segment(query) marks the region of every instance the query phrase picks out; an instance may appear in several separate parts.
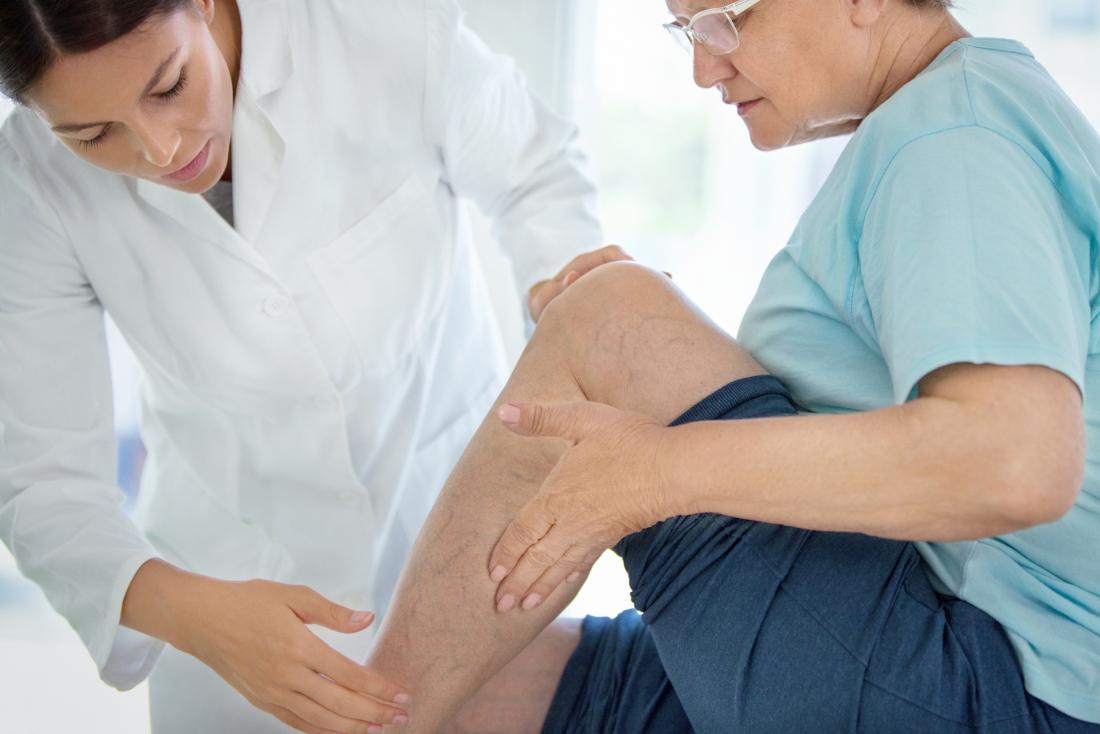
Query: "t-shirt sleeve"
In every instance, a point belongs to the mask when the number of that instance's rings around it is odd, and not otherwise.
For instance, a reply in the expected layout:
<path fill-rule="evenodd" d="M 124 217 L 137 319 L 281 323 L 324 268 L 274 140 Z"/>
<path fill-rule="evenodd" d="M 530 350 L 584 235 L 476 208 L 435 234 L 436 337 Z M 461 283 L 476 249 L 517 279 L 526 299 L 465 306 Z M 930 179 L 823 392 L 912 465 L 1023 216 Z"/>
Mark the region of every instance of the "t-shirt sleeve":
<path fill-rule="evenodd" d="M 870 201 L 859 244 L 860 267 L 875 334 L 891 375 L 895 399 L 899 404 L 916 396 L 918 380 L 942 366 L 959 363 L 1045 366 L 1067 375 L 1082 392 L 1090 321 L 1088 247 L 1065 215 L 1057 187 L 1019 145 L 992 131 L 979 127 L 966 127 L 937 133 L 911 142 L 892 159 Z"/>

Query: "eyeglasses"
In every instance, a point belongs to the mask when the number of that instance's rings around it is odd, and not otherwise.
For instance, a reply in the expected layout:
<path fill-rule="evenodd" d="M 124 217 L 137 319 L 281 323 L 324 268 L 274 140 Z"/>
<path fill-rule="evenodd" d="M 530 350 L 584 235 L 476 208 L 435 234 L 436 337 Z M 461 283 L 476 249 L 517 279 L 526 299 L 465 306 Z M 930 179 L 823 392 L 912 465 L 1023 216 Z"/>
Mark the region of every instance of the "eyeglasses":
<path fill-rule="evenodd" d="M 701 44 L 712 55 L 725 55 L 737 50 L 741 43 L 740 34 L 735 19 L 746 12 L 761 0 L 737 0 L 723 7 L 704 10 L 693 15 L 686 26 L 675 22 L 667 23 L 663 26 L 677 43 L 688 52 L 693 52 L 695 43 Z"/>

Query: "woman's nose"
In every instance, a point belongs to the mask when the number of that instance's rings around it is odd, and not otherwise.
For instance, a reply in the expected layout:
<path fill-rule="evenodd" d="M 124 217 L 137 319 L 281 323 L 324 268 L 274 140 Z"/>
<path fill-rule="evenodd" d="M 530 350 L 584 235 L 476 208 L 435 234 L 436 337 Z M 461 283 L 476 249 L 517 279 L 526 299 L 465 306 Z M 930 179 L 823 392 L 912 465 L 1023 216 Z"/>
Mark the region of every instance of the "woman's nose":
<path fill-rule="evenodd" d="M 695 43 L 693 47 L 693 74 L 695 83 L 702 88 L 711 88 L 719 82 L 734 76 L 736 71 L 730 62 L 727 56 L 712 55 L 701 43 Z"/>
<path fill-rule="evenodd" d="M 143 156 L 149 163 L 158 168 L 166 168 L 172 163 L 178 151 L 181 141 L 181 137 L 178 131 L 173 126 L 160 129 L 150 126 L 136 129 L 137 135 Z"/>

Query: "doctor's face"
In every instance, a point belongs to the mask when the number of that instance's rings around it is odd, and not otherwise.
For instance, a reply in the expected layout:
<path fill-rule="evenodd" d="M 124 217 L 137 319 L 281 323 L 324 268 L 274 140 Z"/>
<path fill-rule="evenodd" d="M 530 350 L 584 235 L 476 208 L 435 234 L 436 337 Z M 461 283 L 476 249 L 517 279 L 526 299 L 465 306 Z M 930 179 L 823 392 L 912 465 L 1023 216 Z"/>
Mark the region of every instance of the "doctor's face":
<path fill-rule="evenodd" d="M 868 111 L 866 58 L 860 54 L 861 38 L 852 19 L 854 3 L 849 0 L 761 0 L 736 20 L 742 45 L 730 54 L 714 55 L 700 44 L 695 44 L 693 55 L 694 82 L 700 87 L 717 89 L 724 103 L 735 106 L 749 132 L 753 145 L 762 150 L 771 150 L 852 130 Z M 731 0 L 666 0 L 668 11 L 684 27 L 698 11 L 726 6 Z"/>
<path fill-rule="evenodd" d="M 213 34 L 213 0 L 196 0 L 195 5 L 153 18 L 133 32 L 92 52 L 59 57 L 26 95 L 29 105 L 75 155 L 100 168 L 197 194 L 207 190 L 221 178 L 228 164 L 233 110 L 233 73 Z"/>

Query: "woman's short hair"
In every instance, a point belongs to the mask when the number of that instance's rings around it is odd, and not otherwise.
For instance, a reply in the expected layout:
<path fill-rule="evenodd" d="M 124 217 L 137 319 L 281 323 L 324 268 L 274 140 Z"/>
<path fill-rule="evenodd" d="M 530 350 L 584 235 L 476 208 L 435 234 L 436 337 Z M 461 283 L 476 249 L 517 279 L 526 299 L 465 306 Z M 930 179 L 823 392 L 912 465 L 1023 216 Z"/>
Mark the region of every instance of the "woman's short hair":
<path fill-rule="evenodd" d="M 0 5 L 0 92 L 18 102 L 23 102 L 24 94 L 60 55 L 93 51 L 128 34 L 156 15 L 165 14 L 190 4 L 195 0 L 1 0 Z"/>

